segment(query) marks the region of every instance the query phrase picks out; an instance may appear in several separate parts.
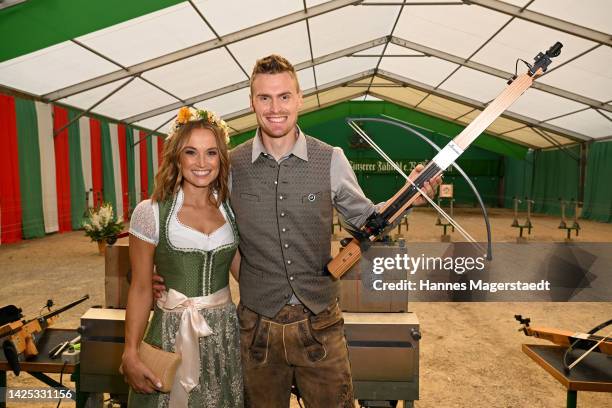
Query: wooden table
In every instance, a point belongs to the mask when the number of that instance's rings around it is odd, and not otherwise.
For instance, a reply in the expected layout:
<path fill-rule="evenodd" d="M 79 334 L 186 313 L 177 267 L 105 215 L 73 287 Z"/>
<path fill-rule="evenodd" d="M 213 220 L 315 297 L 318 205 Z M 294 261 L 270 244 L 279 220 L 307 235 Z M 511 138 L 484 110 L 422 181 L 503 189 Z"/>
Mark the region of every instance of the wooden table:
<path fill-rule="evenodd" d="M 553 345 L 544 345 L 522 344 L 522 350 L 526 354 L 562 384 L 567 390 L 567 408 L 575 408 L 577 404 L 577 392 L 582 391 L 605 392 L 612 392 L 612 358 L 601 353 L 595 352 L 591 353 L 580 362 L 568 373 L 564 372 L 563 362 L 562 362 L 566 347 Z M 571 361 L 576 358 L 584 352 L 584 350 L 577 350 L 572 353 Z"/>

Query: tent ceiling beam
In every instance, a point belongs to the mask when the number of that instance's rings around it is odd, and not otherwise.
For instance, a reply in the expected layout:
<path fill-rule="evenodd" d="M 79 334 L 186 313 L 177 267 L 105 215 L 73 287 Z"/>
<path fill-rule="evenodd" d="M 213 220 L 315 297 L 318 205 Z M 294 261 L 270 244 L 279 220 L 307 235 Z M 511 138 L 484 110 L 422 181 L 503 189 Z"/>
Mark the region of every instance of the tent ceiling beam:
<path fill-rule="evenodd" d="M 415 2 L 397 1 L 393 2 L 392 0 L 388 2 L 364 2 L 359 5 L 364 6 L 421 6 L 452 5 L 464 5 L 464 3 L 460 1 L 450 2 Z"/>
<path fill-rule="evenodd" d="M 312 42 L 312 37 L 310 28 L 309 19 L 305 20 L 306 25 L 308 42 L 311 61 L 314 65 L 314 56 Z M 313 77 L 315 88 L 318 86 L 317 76 L 316 74 L 316 70 L 313 65 L 311 69 L 312 69 Z M 306 0 L 302 0 L 303 2 L 303 7 L 305 12 L 307 11 L 307 7 Z M 317 104 L 320 108 L 320 102 L 318 92 L 317 95 Z"/>
<path fill-rule="evenodd" d="M 541 25 L 573 35 L 605 45 L 612 46 L 612 38 L 610 35 L 559 19 L 528 10 L 524 10 L 520 7 L 497 0 L 470 0 L 465 3 L 477 5 L 483 7 L 512 16 Z"/>
<path fill-rule="evenodd" d="M 513 76 L 513 74 L 487 65 L 472 61 L 468 61 L 464 58 L 460 57 L 432 48 L 393 36 L 391 39 L 391 43 L 438 58 L 469 68 L 495 76 L 508 80 Z M 531 88 L 533 88 L 565 98 L 579 103 L 584 104 L 596 109 L 600 109 L 612 112 L 612 107 L 605 103 L 552 86 L 535 81 Z"/>
<path fill-rule="evenodd" d="M 555 147 L 558 148 L 568 155 L 571 158 L 577 162 L 580 162 L 580 157 L 577 156 L 568 149 L 561 144 L 550 135 L 543 131 L 535 127 L 531 127 L 532 130 L 550 143 Z"/>
<path fill-rule="evenodd" d="M 443 120 L 450 121 L 461 126 L 465 126 L 465 123 L 460 122 L 444 116 L 439 114 L 428 111 L 421 108 L 416 108 L 410 105 L 403 101 L 387 96 L 379 94 L 374 91 L 370 91 L 371 95 L 383 100 L 387 101 L 406 108 L 411 109 L 439 118 Z M 502 134 L 497 133 L 486 130 L 485 132 L 500 138 L 501 139 L 524 146 L 530 148 L 535 149 L 539 149 L 540 147 L 518 140 L 509 137 Z M 423 128 L 432 132 L 435 132 L 435 130 Z M 445 135 L 448 136 L 452 138 L 452 135 Z"/>
<path fill-rule="evenodd" d="M 384 88 L 400 88 L 404 87 L 404 85 L 397 83 L 379 83 L 381 84 L 372 83 L 371 87 Z M 349 84 L 345 86 L 348 87 L 353 87 L 357 88 L 361 87 L 365 88 L 369 88 L 369 84 L 364 84 L 356 83 L 354 84 Z"/>
<path fill-rule="evenodd" d="M 81 117 L 89 113 L 95 108 L 119 91 L 132 82 L 137 77 L 132 77 L 118 86 L 116 88 L 96 102 L 87 109 L 81 112 L 75 117 L 62 127 L 58 129 L 54 130 L 53 135 L 56 136 L 65 129 L 69 126 L 75 122 Z"/>
<path fill-rule="evenodd" d="M 489 38 L 484 42 L 465 59 L 465 63 L 469 62 L 472 58 L 492 40 L 506 27 L 516 18 L 512 17 L 506 21 L 503 25 L 496 30 L 496 32 L 489 36 Z M 435 89 L 437 89 L 454 75 L 463 65 L 459 65 L 440 82 L 436 85 Z M 423 102 L 427 99 L 427 95 L 415 106 L 417 107 Z"/>
<path fill-rule="evenodd" d="M 127 123 L 134 123 L 167 112 L 179 109 L 182 105 L 190 105 L 228 93 L 241 89 L 246 88 L 250 86 L 250 81 L 246 80 L 211 91 L 187 99 L 182 103 L 176 103 L 170 104 L 126 118 L 123 121 Z M 294 66 L 295 70 L 298 71 L 341 58 L 385 43 L 389 37 L 384 36 L 373 40 L 369 41 L 307 61 L 300 63 Z"/>
<path fill-rule="evenodd" d="M 404 58 L 409 57 L 407 58 L 414 57 L 422 58 L 425 57 L 432 57 L 428 55 L 416 54 L 411 54 L 407 55 L 399 54 L 388 54 L 384 55 L 380 54 L 358 54 L 356 55 L 350 55 L 350 57 L 365 58 L 363 57 L 372 58 L 377 58 L 381 57 L 390 58 L 397 58 L 401 57 Z"/>
<path fill-rule="evenodd" d="M 54 101 L 131 76 L 141 74 L 147 71 L 157 68 L 218 48 L 301 21 L 333 11 L 349 5 L 359 4 L 362 0 L 332 0 L 310 8 L 306 12 L 300 11 L 290 14 L 211 40 L 140 63 L 129 67 L 125 70 L 119 70 L 66 87 L 43 95 L 43 100 Z"/>
<path fill-rule="evenodd" d="M 70 41 L 92 53 L 124 70 L 128 69 L 118 62 L 92 48 L 81 42 L 75 39 L 73 39 Z M 165 89 L 142 76 L 137 76 L 142 80 L 154 87 L 170 96 L 178 101 L 182 101 L 182 99 L 175 95 Z"/>
<path fill-rule="evenodd" d="M 3 0 L 5 1 L 0 1 L 0 10 L 11 7 L 24 2 L 28 0 Z"/>
<path fill-rule="evenodd" d="M 431 94 L 458 102 L 479 109 L 484 109 L 486 104 L 476 100 L 469 98 L 441 89 L 436 89 L 432 86 L 415 81 L 387 71 L 378 70 L 377 75 L 383 78 L 409 86 Z M 528 125 L 537 127 L 554 132 L 562 134 L 569 138 L 580 142 L 594 140 L 590 137 L 567 129 L 562 128 L 546 123 L 540 122 L 528 117 L 511 112 L 506 111 L 502 116 Z"/>
<path fill-rule="evenodd" d="M 192 0 L 187 0 L 192 7 L 192 8 L 198 15 L 219 41 L 221 37 L 218 33 L 194 3 Z M 223 48 L 227 51 L 230 56 L 234 61 L 247 78 L 249 78 L 249 74 L 245 69 L 240 63 L 232 52 L 226 44 Z"/>
<path fill-rule="evenodd" d="M 599 109 L 595 109 L 595 113 L 596 112 L 608 120 L 608 121 L 612 122 L 612 118 L 611 118 L 607 115 L 602 112 Z"/>
<path fill-rule="evenodd" d="M 586 108 L 583 108 L 571 111 L 552 117 L 546 119 L 545 122 L 551 121 L 567 116 L 571 115 L 588 110 L 589 109 L 591 108 L 587 107 L 584 107 Z"/>
<path fill-rule="evenodd" d="M 591 47 L 576 55 L 560 64 L 553 66 L 552 68 L 548 69 L 546 73 L 547 75 L 556 70 L 591 52 L 592 51 L 593 51 L 601 46 L 601 44 L 596 44 L 592 47 Z"/>
<path fill-rule="evenodd" d="M 375 69 L 378 70 L 382 61 L 384 55 L 388 47 L 390 38 L 392 38 L 403 11 L 404 9 L 403 3 L 400 7 L 393 25 L 389 34 L 389 37 L 387 41 L 384 45 L 381 55 L 378 59 Z M 374 77 L 372 77 L 369 82 L 368 87 L 365 92 L 364 101 L 367 96 L 374 80 Z"/>

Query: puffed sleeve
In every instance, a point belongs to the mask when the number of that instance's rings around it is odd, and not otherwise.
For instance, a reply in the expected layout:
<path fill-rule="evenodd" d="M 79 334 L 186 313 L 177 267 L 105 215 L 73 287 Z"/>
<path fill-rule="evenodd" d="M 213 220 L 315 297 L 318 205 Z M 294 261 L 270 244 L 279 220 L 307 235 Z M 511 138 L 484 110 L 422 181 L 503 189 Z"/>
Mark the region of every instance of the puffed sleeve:
<path fill-rule="evenodd" d="M 147 242 L 157 246 L 159 233 L 157 207 L 157 203 L 153 202 L 150 200 L 144 200 L 135 207 L 130 220 L 130 224 L 129 233 L 146 242 Z"/>

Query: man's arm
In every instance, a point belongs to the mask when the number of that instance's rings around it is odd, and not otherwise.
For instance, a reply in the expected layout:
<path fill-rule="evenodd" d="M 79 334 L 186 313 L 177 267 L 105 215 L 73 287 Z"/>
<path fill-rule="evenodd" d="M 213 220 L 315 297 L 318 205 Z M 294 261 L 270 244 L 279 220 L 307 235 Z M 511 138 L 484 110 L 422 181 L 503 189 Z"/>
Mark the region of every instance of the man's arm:
<path fill-rule="evenodd" d="M 344 222 L 350 231 L 356 231 L 364 224 L 366 219 L 378 208 L 366 197 L 358 183 L 356 176 L 342 149 L 338 147 L 334 147 L 331 160 L 330 171 L 332 202 Z"/>
<path fill-rule="evenodd" d="M 232 260 L 230 267 L 230 272 L 234 279 L 238 282 L 239 280 L 241 257 L 240 252 L 237 250 Z"/>

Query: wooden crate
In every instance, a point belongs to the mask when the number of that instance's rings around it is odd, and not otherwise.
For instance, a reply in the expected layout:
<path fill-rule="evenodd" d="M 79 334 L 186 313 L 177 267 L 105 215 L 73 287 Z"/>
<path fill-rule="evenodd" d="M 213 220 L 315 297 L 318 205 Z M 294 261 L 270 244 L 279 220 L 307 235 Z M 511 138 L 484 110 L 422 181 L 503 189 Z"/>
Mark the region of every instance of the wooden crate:
<path fill-rule="evenodd" d="M 105 308 L 118 308 L 125 309 L 127 305 L 127 298 L 129 286 L 129 279 L 131 274 L 128 238 L 118 240 L 114 245 L 107 246 L 105 256 Z"/>

